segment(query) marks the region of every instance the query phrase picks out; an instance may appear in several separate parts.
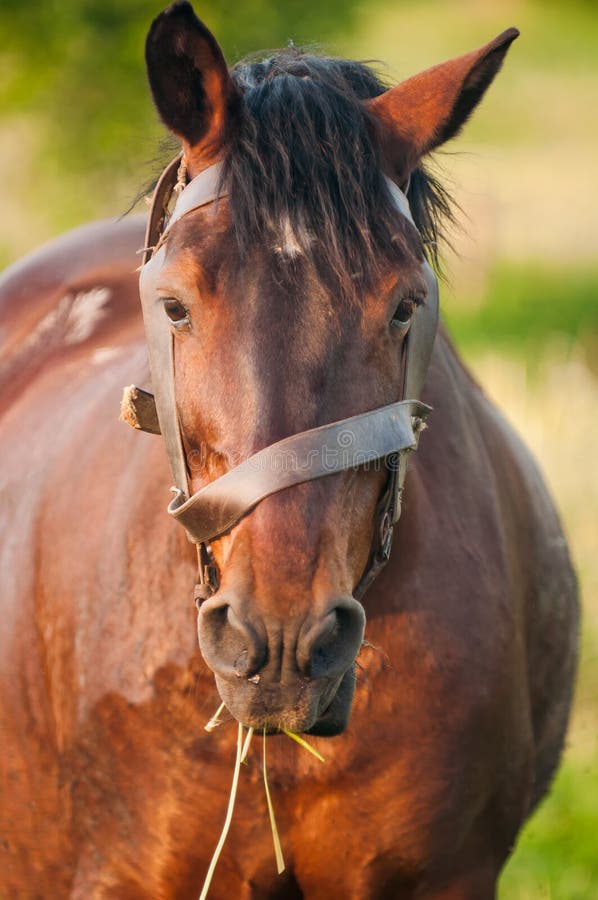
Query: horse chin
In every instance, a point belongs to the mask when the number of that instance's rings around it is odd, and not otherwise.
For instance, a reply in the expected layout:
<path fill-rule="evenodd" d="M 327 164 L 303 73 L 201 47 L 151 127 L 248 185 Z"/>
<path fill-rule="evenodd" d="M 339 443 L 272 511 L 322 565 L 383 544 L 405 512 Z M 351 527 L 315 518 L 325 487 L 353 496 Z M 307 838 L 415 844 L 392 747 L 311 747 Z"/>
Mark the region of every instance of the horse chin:
<path fill-rule="evenodd" d="M 304 729 L 304 733 L 316 736 L 332 737 L 343 733 L 347 726 L 349 721 L 355 687 L 354 665 L 343 676 L 337 689 L 330 702 L 311 727 Z"/>
<path fill-rule="evenodd" d="M 232 683 L 216 676 L 216 682 L 219 693 L 228 710 L 236 720 L 258 731 L 265 729 L 269 735 L 289 731 L 317 736 L 334 736 L 342 733 L 348 725 L 355 685 L 354 666 L 351 666 L 340 678 L 320 692 L 304 690 L 304 685 L 300 686 L 296 696 L 289 699 L 282 696 L 276 688 L 266 686 L 263 690 L 255 684 Z"/>

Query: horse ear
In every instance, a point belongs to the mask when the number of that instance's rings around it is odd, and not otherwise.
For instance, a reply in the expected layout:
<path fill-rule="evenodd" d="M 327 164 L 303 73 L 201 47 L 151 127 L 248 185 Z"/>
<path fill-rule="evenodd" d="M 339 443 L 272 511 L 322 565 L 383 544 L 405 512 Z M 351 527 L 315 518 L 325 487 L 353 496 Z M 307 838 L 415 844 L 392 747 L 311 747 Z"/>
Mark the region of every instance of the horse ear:
<path fill-rule="evenodd" d="M 509 46 L 520 33 L 516 28 L 510 28 L 482 48 L 433 67 L 409 79 L 366 103 L 367 108 L 382 127 L 383 148 L 392 168 L 406 179 L 423 155 L 439 146 L 457 134 L 481 99 L 500 68 Z"/>
<path fill-rule="evenodd" d="M 222 52 L 213 35 L 197 17 L 188 2 L 178 2 L 171 5 L 155 19 L 150 28 L 146 42 L 146 60 L 149 82 L 156 108 L 165 125 L 182 140 L 186 155 L 206 163 L 212 162 L 219 152 L 226 138 L 227 127 L 239 94 L 231 78 Z"/>

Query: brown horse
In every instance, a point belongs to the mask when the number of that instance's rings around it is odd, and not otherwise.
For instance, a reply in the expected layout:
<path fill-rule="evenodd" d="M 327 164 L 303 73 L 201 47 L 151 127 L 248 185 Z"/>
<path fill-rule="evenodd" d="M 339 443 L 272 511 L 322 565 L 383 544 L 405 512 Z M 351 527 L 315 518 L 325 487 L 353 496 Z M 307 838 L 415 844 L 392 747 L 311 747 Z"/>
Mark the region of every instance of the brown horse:
<path fill-rule="evenodd" d="M 378 500 L 387 476 L 383 467 L 352 468 L 271 494 L 211 545 L 221 585 L 199 608 L 200 640 L 209 668 L 198 651 L 191 594 L 196 576 L 195 550 L 163 510 L 170 481 L 161 438 L 135 433 L 116 420 L 122 385 L 149 383 L 135 270 L 143 237 L 143 221 L 91 225 L 56 241 L 8 271 L 1 282 L 3 491 L 1 678 L 2 775 L 0 893 L 3 898 L 196 898 L 225 815 L 235 739 L 229 724 L 208 735 L 203 727 L 220 702 L 212 673 L 235 716 L 247 725 L 338 736 L 311 739 L 327 760 L 322 765 L 282 735 L 269 738 L 269 777 L 288 869 L 276 876 L 258 755 L 251 755 L 211 897 L 405 898 L 483 900 L 495 896 L 497 878 L 525 819 L 548 789 L 563 747 L 575 669 L 577 629 L 576 583 L 557 515 L 530 455 L 462 365 L 442 328 L 438 335 L 422 398 L 434 408 L 419 449 L 410 462 L 402 514 L 389 563 L 358 604 L 352 595 L 368 562 Z M 213 37 L 184 2 L 169 8 L 153 23 L 146 48 L 150 83 L 159 114 L 182 143 L 190 178 L 223 161 L 227 195 L 184 216 L 170 231 L 157 290 L 172 325 L 178 417 L 193 491 L 279 439 L 392 403 L 401 396 L 403 343 L 427 300 L 421 274 L 424 241 L 433 242 L 447 198 L 422 168 L 425 155 L 455 135 L 480 100 L 517 33 L 513 28 L 486 46 L 386 90 L 365 66 L 290 50 L 228 69 Z M 395 207 L 385 176 L 407 193 L 419 233 Z"/>

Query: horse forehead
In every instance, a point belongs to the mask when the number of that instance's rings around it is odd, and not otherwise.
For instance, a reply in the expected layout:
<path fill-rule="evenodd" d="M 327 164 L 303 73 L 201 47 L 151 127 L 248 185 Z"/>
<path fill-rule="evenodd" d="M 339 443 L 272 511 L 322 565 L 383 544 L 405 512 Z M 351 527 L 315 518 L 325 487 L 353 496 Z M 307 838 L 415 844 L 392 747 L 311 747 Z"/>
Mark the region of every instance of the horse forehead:
<path fill-rule="evenodd" d="M 289 287 L 277 284 L 276 278 L 268 279 L 268 284 L 256 280 L 255 314 L 252 318 L 252 339 L 255 345 L 269 355 L 277 356 L 287 372 L 295 368 L 308 375 L 335 354 L 339 353 L 349 340 L 354 339 L 348 322 L 344 316 L 340 301 L 326 292 L 318 282 L 313 273 L 306 271 L 303 279 Z M 279 264 L 284 266 L 284 260 L 279 260 Z"/>
<path fill-rule="evenodd" d="M 306 255 L 306 249 L 314 237 L 299 231 L 297 225 L 287 218 L 282 221 L 277 234 L 249 251 L 244 259 L 236 245 L 227 202 L 220 202 L 217 206 L 199 209 L 188 215 L 175 226 L 168 253 L 171 268 L 183 276 L 180 280 L 191 281 L 214 296 L 221 326 L 215 333 L 235 353 L 260 357 L 263 362 L 283 353 L 286 368 L 296 364 L 312 367 L 355 337 L 356 312 L 342 297 L 334 296 L 321 284 Z M 234 327 L 238 339 L 221 331 Z M 292 275 L 290 269 L 300 267 L 301 278 Z"/>

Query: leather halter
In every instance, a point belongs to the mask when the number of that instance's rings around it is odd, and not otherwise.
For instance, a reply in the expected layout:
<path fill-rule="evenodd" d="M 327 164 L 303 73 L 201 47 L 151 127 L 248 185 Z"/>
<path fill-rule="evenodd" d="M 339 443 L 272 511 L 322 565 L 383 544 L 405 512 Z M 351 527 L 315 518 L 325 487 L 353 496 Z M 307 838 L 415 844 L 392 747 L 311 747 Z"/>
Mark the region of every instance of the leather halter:
<path fill-rule="evenodd" d="M 387 482 L 376 511 L 376 524 L 368 565 L 353 593 L 359 599 L 390 557 L 393 526 L 399 520 L 408 454 L 417 448 L 419 435 L 430 408 L 419 401 L 431 356 L 438 320 L 438 284 L 429 263 L 421 264 L 428 291 L 425 303 L 416 310 L 404 342 L 404 375 L 402 400 L 352 417 L 298 433 L 267 447 L 190 496 L 187 467 L 179 425 L 174 386 L 174 356 L 173 335 L 154 285 L 164 261 L 166 240 L 172 227 L 185 215 L 228 194 L 222 183 L 222 164 L 218 163 L 203 171 L 183 188 L 169 218 L 168 209 L 174 192 L 180 184 L 184 164 L 180 155 L 166 167 L 154 191 L 139 285 L 159 429 L 163 437 L 175 486 L 168 512 L 186 528 L 189 539 L 197 545 L 200 565 L 196 599 L 205 599 L 218 588 L 218 575 L 208 543 L 230 530 L 264 498 L 290 486 L 384 459 L 388 470 Z M 387 178 L 388 187 L 400 212 L 413 223 L 406 196 Z"/>

